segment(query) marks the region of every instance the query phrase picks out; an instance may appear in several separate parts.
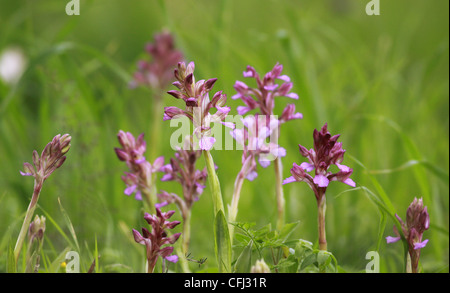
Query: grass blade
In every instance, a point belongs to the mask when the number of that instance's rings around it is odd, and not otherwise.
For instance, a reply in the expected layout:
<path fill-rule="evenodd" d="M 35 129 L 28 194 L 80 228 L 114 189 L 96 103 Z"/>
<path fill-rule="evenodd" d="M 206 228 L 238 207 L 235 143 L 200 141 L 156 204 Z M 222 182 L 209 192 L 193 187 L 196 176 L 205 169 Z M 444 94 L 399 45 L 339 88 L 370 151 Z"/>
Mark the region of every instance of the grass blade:
<path fill-rule="evenodd" d="M 70 232 L 76 246 L 78 252 L 80 249 L 75 231 L 74 227 L 73 227 L 72 223 L 68 214 L 63 207 L 61 203 L 60 198 L 58 198 L 58 202 L 60 207 L 61 212 L 63 215 L 66 225 Z"/>
<path fill-rule="evenodd" d="M 223 210 L 219 210 L 216 215 L 215 220 L 214 228 L 215 242 L 215 251 L 219 269 L 219 273 L 227 273 L 231 272 L 231 244 L 228 226 L 227 222 L 224 215 Z"/>
<path fill-rule="evenodd" d="M 251 268 L 252 260 L 252 253 L 253 241 L 250 241 L 249 243 L 244 249 L 238 258 L 235 265 L 235 273 L 249 273 Z"/>

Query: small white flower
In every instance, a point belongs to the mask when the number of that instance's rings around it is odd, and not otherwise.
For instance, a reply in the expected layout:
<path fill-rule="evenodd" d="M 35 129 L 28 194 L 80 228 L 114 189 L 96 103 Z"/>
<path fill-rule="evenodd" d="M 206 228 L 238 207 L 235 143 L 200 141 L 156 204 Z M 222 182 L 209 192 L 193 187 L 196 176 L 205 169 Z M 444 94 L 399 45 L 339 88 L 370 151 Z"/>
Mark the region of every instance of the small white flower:
<path fill-rule="evenodd" d="M 11 47 L 6 49 L 1 53 L 0 58 L 0 77 L 5 83 L 10 84 L 15 84 L 19 80 L 25 69 L 26 65 L 26 59 L 23 53 L 20 49 Z"/>

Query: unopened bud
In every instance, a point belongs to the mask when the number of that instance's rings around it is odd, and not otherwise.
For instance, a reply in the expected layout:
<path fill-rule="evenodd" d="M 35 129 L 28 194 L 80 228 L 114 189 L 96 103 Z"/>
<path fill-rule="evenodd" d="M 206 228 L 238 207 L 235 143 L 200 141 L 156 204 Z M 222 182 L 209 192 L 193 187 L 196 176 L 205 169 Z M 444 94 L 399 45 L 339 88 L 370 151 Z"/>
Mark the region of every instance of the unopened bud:
<path fill-rule="evenodd" d="M 265 263 L 263 259 L 259 260 L 257 260 L 254 266 L 251 267 L 251 273 L 270 273 L 270 269 L 266 263 Z"/>

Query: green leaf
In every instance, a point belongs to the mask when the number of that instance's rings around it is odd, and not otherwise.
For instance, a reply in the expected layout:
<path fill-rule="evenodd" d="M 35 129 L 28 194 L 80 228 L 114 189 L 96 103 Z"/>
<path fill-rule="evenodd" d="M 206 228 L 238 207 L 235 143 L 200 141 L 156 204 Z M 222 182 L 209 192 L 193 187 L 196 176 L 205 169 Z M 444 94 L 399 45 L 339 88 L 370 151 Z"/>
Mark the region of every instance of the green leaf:
<path fill-rule="evenodd" d="M 66 225 L 70 232 L 76 246 L 78 252 L 79 250 L 80 252 L 80 248 L 78 243 L 77 238 L 75 231 L 75 230 L 68 214 L 65 210 L 62 205 L 59 197 L 58 196 L 58 201 L 60 208 L 61 212 L 63 215 Z"/>
<path fill-rule="evenodd" d="M 16 265 L 14 251 L 13 245 L 11 242 L 8 248 L 8 255 L 7 272 L 10 273 L 16 273 Z"/>
<path fill-rule="evenodd" d="M 216 215 L 214 224 L 215 252 L 219 268 L 219 272 L 223 273 L 227 273 L 231 272 L 231 244 L 228 226 L 228 224 L 223 212 L 220 208 Z"/>
<path fill-rule="evenodd" d="M 313 253 L 311 253 L 305 258 L 301 264 L 300 271 L 304 270 L 304 269 L 312 264 L 317 261 L 317 254 Z"/>
<path fill-rule="evenodd" d="M 249 243 L 244 249 L 238 258 L 235 265 L 235 273 L 249 273 L 251 268 L 252 260 L 252 249 L 253 243 L 251 240 Z"/>
<path fill-rule="evenodd" d="M 212 194 L 212 198 L 214 210 L 214 213 L 217 214 L 219 210 L 224 210 L 223 202 L 220 185 L 219 179 L 215 170 L 215 165 L 212 157 L 209 151 L 203 151 L 208 174 L 208 180 Z"/>
<path fill-rule="evenodd" d="M 330 255 L 331 254 L 326 251 L 320 250 L 317 254 L 317 261 L 319 266 L 321 266 L 325 265 L 331 261 Z"/>
<path fill-rule="evenodd" d="M 283 242 L 287 240 L 287 239 L 298 226 L 300 222 L 301 221 L 297 221 L 297 222 L 285 224 L 282 229 L 280 233 L 279 237 Z"/>
<path fill-rule="evenodd" d="M 278 270 L 279 268 L 280 273 L 295 273 L 298 271 L 299 261 L 295 256 L 296 255 L 290 255 L 286 258 L 281 259 L 277 266 Z"/>

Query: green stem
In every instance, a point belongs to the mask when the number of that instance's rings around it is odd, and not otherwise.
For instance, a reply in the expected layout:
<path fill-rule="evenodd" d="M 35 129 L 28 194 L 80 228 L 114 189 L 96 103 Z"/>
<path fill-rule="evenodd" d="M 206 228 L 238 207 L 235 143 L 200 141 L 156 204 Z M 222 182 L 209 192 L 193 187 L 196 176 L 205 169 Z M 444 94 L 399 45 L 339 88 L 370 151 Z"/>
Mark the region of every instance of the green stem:
<path fill-rule="evenodd" d="M 190 241 L 190 237 L 191 231 L 190 233 L 191 215 L 191 209 L 186 209 L 185 213 L 183 215 L 183 226 L 182 243 L 182 247 L 183 253 L 185 256 L 188 252 Z"/>
<path fill-rule="evenodd" d="M 318 204 L 318 220 L 319 240 L 319 249 L 322 250 L 326 251 L 327 249 L 326 233 L 325 224 L 326 201 L 326 198 L 324 194 L 322 195 L 324 196 L 319 197 Z"/>
<path fill-rule="evenodd" d="M 227 221 L 224 214 L 223 200 L 222 197 L 219 180 L 215 171 L 215 166 L 211 155 L 209 151 L 203 151 L 206 163 L 208 174 L 208 179 L 212 194 L 214 210 L 214 232 L 215 252 L 219 270 L 219 273 L 231 272 L 231 256 L 232 252 L 231 247 L 230 234 Z"/>
<path fill-rule="evenodd" d="M 275 171 L 276 187 L 277 210 L 278 212 L 277 225 L 277 229 L 280 231 L 284 225 L 285 209 L 285 202 L 283 189 L 282 184 L 283 179 L 282 168 L 281 158 L 277 157 L 274 162 Z"/>
<path fill-rule="evenodd" d="M 19 234 L 15 247 L 14 251 L 15 263 L 17 264 L 20 253 L 21 250 L 32 219 L 42 187 L 43 183 L 43 181 L 41 178 L 38 182 L 35 178 L 34 185 L 34 189 L 33 193 L 32 198 L 28 207 L 25 218 L 20 231 Z"/>
<path fill-rule="evenodd" d="M 216 215 L 219 210 L 225 211 L 224 210 L 223 201 L 221 192 L 220 183 L 217 174 L 216 174 L 214 162 L 210 152 L 205 150 L 206 151 L 203 151 L 205 159 L 208 175 L 208 179 L 212 194 L 213 205 L 214 209 L 214 215 Z"/>
<path fill-rule="evenodd" d="M 244 177 L 242 173 L 240 172 L 237 177 L 235 181 L 235 183 L 233 195 L 228 216 L 228 222 L 231 223 L 235 222 L 237 217 L 238 209 L 238 204 L 240 197 L 241 189 L 244 181 Z M 233 238 L 234 232 L 234 226 L 230 224 L 229 226 L 230 236 L 230 240 L 232 244 Z"/>
<path fill-rule="evenodd" d="M 156 199 L 156 186 L 154 186 L 153 182 L 154 182 L 153 178 L 156 174 L 152 174 L 152 183 L 150 183 L 150 188 L 147 188 L 142 191 L 142 194 L 144 206 L 144 211 L 149 212 L 147 213 L 154 214 L 156 211 L 155 207 Z"/>

